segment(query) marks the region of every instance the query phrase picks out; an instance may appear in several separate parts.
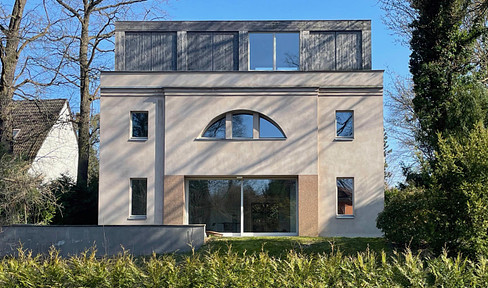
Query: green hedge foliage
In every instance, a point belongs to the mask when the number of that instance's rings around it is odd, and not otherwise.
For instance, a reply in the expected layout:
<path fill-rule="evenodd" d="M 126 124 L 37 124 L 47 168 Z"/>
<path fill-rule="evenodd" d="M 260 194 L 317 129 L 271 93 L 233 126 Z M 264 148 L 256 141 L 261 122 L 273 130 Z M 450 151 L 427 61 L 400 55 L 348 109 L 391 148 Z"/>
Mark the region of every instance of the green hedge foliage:
<path fill-rule="evenodd" d="M 240 256 L 230 248 L 226 254 L 212 251 L 185 256 L 177 255 L 169 255 L 135 258 L 128 253 L 123 253 L 116 257 L 96 259 L 92 250 L 79 255 L 62 259 L 54 249 L 48 256 L 34 256 L 21 250 L 17 257 L 7 257 L 1 260 L 0 271 L 0 287 L 429 287 L 485 287 L 488 282 L 488 260 L 482 257 L 474 261 L 459 257 L 450 259 L 445 252 L 437 258 L 424 258 L 409 251 L 388 256 L 384 253 L 377 254 L 369 251 L 359 253 L 353 257 L 342 255 L 339 251 L 327 254 L 303 255 L 290 251 L 286 257 L 280 258 L 270 257 L 265 251 L 258 254 Z"/>

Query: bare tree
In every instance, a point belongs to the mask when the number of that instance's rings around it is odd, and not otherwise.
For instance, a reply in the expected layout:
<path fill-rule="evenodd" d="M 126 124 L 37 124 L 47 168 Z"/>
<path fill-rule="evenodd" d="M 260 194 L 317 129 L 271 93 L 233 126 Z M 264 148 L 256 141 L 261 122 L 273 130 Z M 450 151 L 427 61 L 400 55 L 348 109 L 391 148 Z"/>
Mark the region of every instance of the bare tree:
<path fill-rule="evenodd" d="M 63 48 L 68 52 L 68 58 L 71 62 L 73 70 L 79 69 L 77 73 L 65 73 L 64 77 L 79 89 L 79 113 L 76 120 L 78 127 L 79 144 L 77 186 L 82 188 L 87 186 L 90 148 L 90 112 L 91 103 L 96 100 L 99 92 L 98 78 L 100 70 L 108 70 L 104 54 L 113 52 L 114 22 L 129 13 L 135 4 L 146 2 L 148 0 L 82 0 L 55 0 L 62 8 L 64 14 L 71 18 L 71 22 L 65 28 L 64 37 L 66 41 Z M 142 12 L 147 14 L 149 10 Z"/>
<path fill-rule="evenodd" d="M 45 39 L 50 30 L 50 28 L 61 20 L 51 22 L 48 15 L 46 7 L 40 1 L 34 2 L 26 11 L 27 0 L 15 0 L 13 5 L 10 7 L 2 3 L 0 5 L 0 58 L 1 64 L 0 87 L 0 142 L 8 151 L 12 151 L 12 121 L 11 117 L 12 101 L 15 95 L 25 98 L 29 95 L 25 86 L 45 87 L 53 84 L 56 78 L 56 74 L 47 76 L 47 70 L 54 71 L 59 71 L 60 64 L 55 67 L 49 67 L 43 59 L 35 57 L 36 53 L 32 53 L 33 45 L 47 39 Z"/>

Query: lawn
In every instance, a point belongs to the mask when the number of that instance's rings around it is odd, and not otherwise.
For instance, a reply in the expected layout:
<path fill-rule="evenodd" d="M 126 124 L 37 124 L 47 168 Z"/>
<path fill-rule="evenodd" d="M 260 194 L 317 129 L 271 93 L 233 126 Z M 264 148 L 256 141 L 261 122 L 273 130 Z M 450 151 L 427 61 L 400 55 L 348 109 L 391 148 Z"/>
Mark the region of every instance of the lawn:
<path fill-rule="evenodd" d="M 333 251 L 340 251 L 345 255 L 355 255 L 359 252 L 363 252 L 368 249 L 380 253 L 383 249 L 387 254 L 391 254 L 392 250 L 388 242 L 383 238 L 352 238 L 338 237 L 334 238 L 316 237 L 211 237 L 207 239 L 206 244 L 198 252 L 202 252 L 210 250 L 225 253 L 230 249 L 235 252 L 241 255 L 245 253 L 248 255 L 265 251 L 271 256 L 277 257 L 281 257 L 287 254 L 291 250 L 307 255 L 325 253 L 327 254 Z"/>

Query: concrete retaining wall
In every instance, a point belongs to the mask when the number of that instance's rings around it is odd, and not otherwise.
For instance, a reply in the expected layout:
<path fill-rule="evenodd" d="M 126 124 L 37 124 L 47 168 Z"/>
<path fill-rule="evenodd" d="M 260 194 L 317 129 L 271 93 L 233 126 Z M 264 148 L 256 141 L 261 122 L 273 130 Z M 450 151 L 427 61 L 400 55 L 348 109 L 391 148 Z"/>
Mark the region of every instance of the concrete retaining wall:
<path fill-rule="evenodd" d="M 116 255 L 124 249 L 134 255 L 149 255 L 153 252 L 158 253 L 165 253 L 189 251 L 193 248 L 197 249 L 204 243 L 205 231 L 205 225 L 141 225 L 119 226 L 112 225 L 102 226 L 47 226 L 25 225 L 1 226 L 0 237 L 0 256 L 15 255 L 22 244 L 23 249 L 31 250 L 35 254 L 46 254 L 52 246 L 59 250 L 62 256 L 78 254 L 92 247 L 97 247 L 96 256 L 110 255 Z"/>

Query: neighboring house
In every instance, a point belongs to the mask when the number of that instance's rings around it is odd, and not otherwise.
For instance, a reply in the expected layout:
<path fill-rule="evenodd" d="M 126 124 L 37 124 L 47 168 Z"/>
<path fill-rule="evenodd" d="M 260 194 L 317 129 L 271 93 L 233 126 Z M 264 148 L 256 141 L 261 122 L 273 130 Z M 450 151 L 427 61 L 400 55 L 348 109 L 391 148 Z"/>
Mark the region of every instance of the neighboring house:
<path fill-rule="evenodd" d="M 47 100 L 30 100 L 14 101 L 12 113 L 14 142 L 13 147 L 13 154 L 22 155 L 32 162 L 29 172 L 35 175 L 42 175 L 45 183 L 56 179 L 64 174 L 76 180 L 78 161 L 78 146 L 77 137 L 72 120 L 68 100 L 64 99 L 49 99 Z"/>
<path fill-rule="evenodd" d="M 101 114 L 99 225 L 162 224 L 182 224 L 205 223 L 207 229 L 231 235 L 380 236 L 375 221 L 384 204 L 383 103 L 383 70 L 371 70 L 371 21 L 198 21 L 190 22 L 165 21 L 161 22 L 120 22 L 116 24 L 115 71 L 101 73 Z"/>

